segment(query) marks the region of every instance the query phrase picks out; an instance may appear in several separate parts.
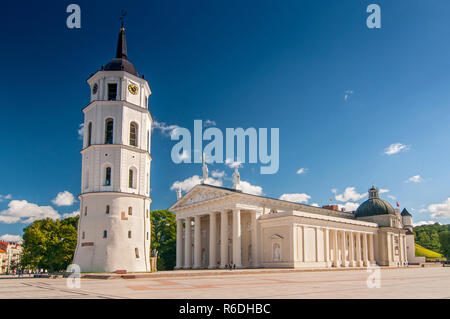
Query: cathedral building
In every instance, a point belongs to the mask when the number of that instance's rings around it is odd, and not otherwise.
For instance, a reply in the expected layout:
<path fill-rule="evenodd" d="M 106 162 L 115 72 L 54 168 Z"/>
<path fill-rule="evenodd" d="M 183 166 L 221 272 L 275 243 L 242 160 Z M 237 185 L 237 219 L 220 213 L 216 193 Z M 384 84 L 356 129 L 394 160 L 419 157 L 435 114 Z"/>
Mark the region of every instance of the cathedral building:
<path fill-rule="evenodd" d="M 150 168 L 151 162 L 150 147 L 152 119 L 148 106 L 151 90 L 147 81 L 139 75 L 135 67 L 128 59 L 125 31 L 122 25 L 119 35 L 115 57 L 106 65 L 89 77 L 88 82 L 91 92 L 90 103 L 83 109 L 84 117 L 84 134 L 82 154 L 82 186 L 80 198 L 80 216 L 76 249 L 73 263 L 79 265 L 82 272 L 109 272 L 124 270 L 135 272 L 150 271 L 150 252 L 151 236 L 150 213 Z"/>
<path fill-rule="evenodd" d="M 321 208 L 262 196 L 247 194 L 239 190 L 239 174 L 235 172 L 233 189 L 203 184 L 194 187 L 168 209 L 176 213 L 177 228 L 176 269 L 225 268 L 228 264 L 236 265 L 236 268 L 320 268 L 343 267 L 368 267 L 372 265 L 395 267 L 408 266 L 408 256 L 414 256 L 414 238 L 410 216 L 402 215 L 387 202 L 380 198 L 378 189 L 372 186 L 369 190 L 369 198 L 354 212 L 339 211 L 337 205 L 325 206 Z M 407 236 L 412 243 L 407 244 Z"/>

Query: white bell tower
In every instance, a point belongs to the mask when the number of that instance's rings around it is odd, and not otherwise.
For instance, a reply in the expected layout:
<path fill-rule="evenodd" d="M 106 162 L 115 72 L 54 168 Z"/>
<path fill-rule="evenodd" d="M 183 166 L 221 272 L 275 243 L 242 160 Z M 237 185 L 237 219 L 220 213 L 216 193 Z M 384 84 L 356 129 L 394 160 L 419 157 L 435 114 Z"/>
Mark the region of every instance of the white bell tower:
<path fill-rule="evenodd" d="M 122 25 L 119 36 L 115 58 L 90 77 L 87 81 L 91 90 L 90 103 L 83 109 L 84 117 L 84 136 L 82 153 L 82 187 L 80 197 L 80 215 L 77 244 L 73 263 L 79 265 L 82 272 L 113 272 L 117 270 L 126 270 L 130 272 L 139 272 L 150 271 L 150 252 L 151 236 L 150 213 L 150 168 L 151 162 L 150 149 L 152 117 L 148 108 L 148 102 L 151 92 L 148 82 L 138 74 L 132 63 L 128 60 L 125 31 Z"/>

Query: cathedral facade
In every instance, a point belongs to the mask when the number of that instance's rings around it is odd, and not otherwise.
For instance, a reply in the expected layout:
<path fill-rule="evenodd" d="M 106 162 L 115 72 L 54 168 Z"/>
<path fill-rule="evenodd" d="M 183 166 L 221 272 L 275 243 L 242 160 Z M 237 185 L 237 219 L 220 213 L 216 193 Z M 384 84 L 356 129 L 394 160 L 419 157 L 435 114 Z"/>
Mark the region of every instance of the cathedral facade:
<path fill-rule="evenodd" d="M 122 26 L 119 34 L 117 48 L 115 57 L 87 80 L 91 91 L 91 102 L 83 109 L 84 117 L 84 133 L 82 154 L 82 183 L 80 199 L 80 216 L 76 249 L 73 263 L 79 265 L 82 272 L 113 272 L 119 270 L 136 271 L 150 271 L 150 252 L 151 236 L 150 213 L 150 167 L 151 163 L 150 148 L 152 119 L 148 106 L 151 90 L 147 81 L 139 75 L 134 66 L 128 59 L 125 31 Z"/>
<path fill-rule="evenodd" d="M 368 267 L 372 265 L 395 267 L 403 267 L 408 265 L 408 255 L 414 255 L 414 237 L 412 233 L 411 214 L 402 214 L 388 203 L 380 198 L 378 190 L 373 186 L 369 191 L 369 199 L 360 205 L 356 212 L 339 211 L 336 204 L 320 208 L 277 199 L 243 193 L 236 186 L 232 189 L 203 184 L 194 187 L 177 201 L 169 210 L 176 212 L 177 228 L 177 236 L 176 269 L 224 268 L 230 264 L 240 268 L 307 268 Z"/>

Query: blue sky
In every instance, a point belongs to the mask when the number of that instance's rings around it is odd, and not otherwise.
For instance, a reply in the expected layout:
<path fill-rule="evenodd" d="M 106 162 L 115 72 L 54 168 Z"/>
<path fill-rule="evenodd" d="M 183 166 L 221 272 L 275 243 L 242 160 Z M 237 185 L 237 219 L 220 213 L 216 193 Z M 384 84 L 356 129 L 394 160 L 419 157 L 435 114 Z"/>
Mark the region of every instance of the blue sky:
<path fill-rule="evenodd" d="M 150 98 L 150 110 L 159 127 L 153 131 L 151 185 L 152 209 L 167 209 L 176 199 L 176 191 L 169 189 L 177 182 L 187 188 L 201 172 L 200 164 L 174 164 L 169 153 L 175 142 L 170 140 L 168 127 L 175 125 L 192 130 L 196 119 L 209 120 L 224 132 L 226 128 L 280 128 L 280 168 L 277 174 L 263 176 L 259 172 L 260 164 L 244 164 L 240 169 L 241 178 L 252 191 L 277 198 L 284 194 L 310 204 L 336 203 L 353 207 L 364 200 L 368 188 L 373 184 L 386 191 L 380 196 L 394 205 L 398 202 L 412 213 L 414 222 L 425 221 L 449 222 L 450 214 L 449 126 L 450 114 L 450 22 L 447 15 L 450 5 L 448 1 L 364 1 L 359 0 L 345 1 L 172 1 L 75 1 L 81 8 L 81 29 L 68 29 L 66 7 L 74 1 L 31 1 L 25 7 L 9 1 L 3 8 L 0 58 L 2 62 L 0 136 L 4 146 L 0 150 L 0 234 L 21 235 L 28 221 L 45 216 L 57 217 L 78 211 L 79 202 L 76 198 L 80 191 L 81 141 L 77 132 L 83 120 L 81 109 L 88 104 L 90 91 L 86 79 L 114 56 L 120 23 L 118 18 L 122 8 L 127 11 L 126 26 L 129 58 L 150 83 L 153 93 Z M 224 164 L 211 164 L 208 170 L 216 172 L 215 182 L 230 188 L 233 169 Z M 366 8 L 371 2 L 381 6 L 382 29 L 368 29 Z M 395 154 L 386 154 L 388 147 L 398 143 Z M 68 191 L 56 200 L 57 194 Z"/>

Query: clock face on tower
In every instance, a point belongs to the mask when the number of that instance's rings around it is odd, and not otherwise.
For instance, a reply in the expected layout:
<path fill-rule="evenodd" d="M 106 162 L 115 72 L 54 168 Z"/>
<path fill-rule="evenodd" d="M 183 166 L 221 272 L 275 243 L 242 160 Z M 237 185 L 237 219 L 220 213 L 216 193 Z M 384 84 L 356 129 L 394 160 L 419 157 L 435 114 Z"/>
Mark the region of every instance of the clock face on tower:
<path fill-rule="evenodd" d="M 136 95 L 138 94 L 139 89 L 136 85 L 131 83 L 131 84 L 128 85 L 128 89 L 131 94 Z"/>

